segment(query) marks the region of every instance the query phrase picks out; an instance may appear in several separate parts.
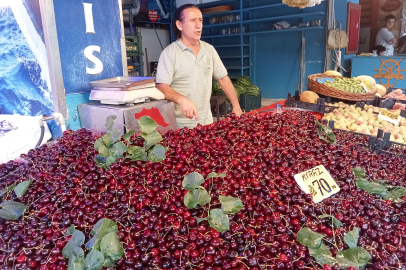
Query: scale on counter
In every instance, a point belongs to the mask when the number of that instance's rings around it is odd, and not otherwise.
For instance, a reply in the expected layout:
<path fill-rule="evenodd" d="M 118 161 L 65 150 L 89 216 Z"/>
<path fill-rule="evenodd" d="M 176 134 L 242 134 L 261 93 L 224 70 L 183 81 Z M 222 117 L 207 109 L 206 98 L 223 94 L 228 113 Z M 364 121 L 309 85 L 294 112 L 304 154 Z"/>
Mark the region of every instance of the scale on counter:
<path fill-rule="evenodd" d="M 118 105 L 125 104 L 132 104 L 136 103 L 147 102 L 151 99 L 160 100 L 165 99 L 164 94 L 156 88 L 155 81 L 155 77 L 117 77 L 91 82 L 93 88 L 91 91 L 89 99 L 92 100 L 97 100 L 104 104 Z"/>

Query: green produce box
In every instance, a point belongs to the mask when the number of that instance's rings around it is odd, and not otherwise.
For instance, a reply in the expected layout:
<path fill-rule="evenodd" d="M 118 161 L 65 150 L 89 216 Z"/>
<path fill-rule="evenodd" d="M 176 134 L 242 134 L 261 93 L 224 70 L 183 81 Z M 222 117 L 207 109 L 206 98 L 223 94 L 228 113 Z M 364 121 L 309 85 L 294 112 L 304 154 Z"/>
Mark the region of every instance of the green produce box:
<path fill-rule="evenodd" d="M 138 56 L 143 55 L 142 46 L 142 37 L 140 36 L 127 36 L 125 37 L 126 43 L 125 41 L 126 47 L 126 51 L 127 57 L 132 56 Z"/>
<path fill-rule="evenodd" d="M 251 96 L 247 94 L 241 94 L 239 100 L 241 108 L 244 111 L 249 112 L 253 110 L 258 109 L 261 107 L 261 91 L 260 94 L 257 96 Z"/>

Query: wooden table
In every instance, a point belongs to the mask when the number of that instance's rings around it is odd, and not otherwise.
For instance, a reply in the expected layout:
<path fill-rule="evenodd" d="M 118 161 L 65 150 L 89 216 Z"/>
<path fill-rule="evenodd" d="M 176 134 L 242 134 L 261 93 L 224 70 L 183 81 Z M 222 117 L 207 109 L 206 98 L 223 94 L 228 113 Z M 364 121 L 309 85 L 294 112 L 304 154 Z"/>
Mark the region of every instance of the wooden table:
<path fill-rule="evenodd" d="M 220 119 L 220 113 L 219 109 L 221 104 L 224 104 L 224 117 L 227 117 L 227 111 L 226 96 L 224 95 L 214 95 L 216 96 L 211 96 L 210 101 L 210 105 L 212 106 L 216 106 L 216 113 L 217 121 L 221 120 Z"/>

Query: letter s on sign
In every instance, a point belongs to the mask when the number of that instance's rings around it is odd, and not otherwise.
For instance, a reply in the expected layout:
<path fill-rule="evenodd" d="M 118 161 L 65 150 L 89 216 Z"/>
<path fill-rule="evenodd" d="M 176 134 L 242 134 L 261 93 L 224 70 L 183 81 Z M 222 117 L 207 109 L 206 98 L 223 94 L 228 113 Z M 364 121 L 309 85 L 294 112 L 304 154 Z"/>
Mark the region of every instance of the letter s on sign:
<path fill-rule="evenodd" d="M 94 69 L 86 67 L 86 73 L 89 75 L 96 75 L 100 74 L 103 70 L 103 64 L 100 59 L 93 55 L 93 52 L 97 52 L 100 53 L 100 48 L 101 47 L 92 45 L 93 46 L 89 46 L 84 50 L 84 54 L 86 58 L 87 59 L 95 65 Z"/>

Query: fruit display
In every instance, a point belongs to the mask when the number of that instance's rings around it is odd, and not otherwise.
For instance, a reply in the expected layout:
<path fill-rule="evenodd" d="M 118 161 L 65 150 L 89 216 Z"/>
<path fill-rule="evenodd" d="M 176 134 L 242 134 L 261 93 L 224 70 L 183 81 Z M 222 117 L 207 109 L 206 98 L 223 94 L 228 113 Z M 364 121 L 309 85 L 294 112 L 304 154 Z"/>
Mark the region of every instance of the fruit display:
<path fill-rule="evenodd" d="M 338 78 L 334 78 L 334 81 L 328 81 L 328 80 L 324 82 L 324 85 L 338 89 L 344 91 L 351 93 L 365 93 L 365 91 L 360 81 L 354 78 L 348 79 Z"/>
<path fill-rule="evenodd" d="M 324 74 L 329 75 L 335 76 L 339 76 L 342 77 L 341 73 L 337 72 L 338 71 L 329 70 L 325 72 L 324 73 Z"/>
<path fill-rule="evenodd" d="M 382 129 L 386 132 L 391 132 L 392 134 L 390 140 L 399 143 L 406 143 L 406 119 L 402 117 L 399 126 L 394 126 L 393 124 L 378 118 L 378 113 L 384 109 L 372 106 L 365 105 L 364 110 L 359 107 L 357 108 L 353 105 L 349 105 L 342 103 L 336 103 L 328 105 L 340 107 L 332 112 L 324 115 L 323 120 L 334 120 L 335 122 L 334 127 L 340 129 L 376 136 L 378 132 L 378 129 Z M 390 110 L 396 114 L 400 114 L 400 110 Z"/>
<path fill-rule="evenodd" d="M 148 269 L 250 270 L 281 269 L 353 270 L 362 267 L 368 270 L 383 269 L 406 269 L 406 187 L 406 160 L 396 156 L 375 154 L 365 148 L 367 138 L 337 130 L 333 139 L 309 112 L 289 110 L 279 114 L 231 116 L 216 123 L 191 129 L 185 128 L 162 135 L 162 141 L 156 140 L 153 148 L 149 142 L 151 136 L 159 137 L 153 130 L 143 131 L 141 137 L 131 134 L 121 137 L 113 132 L 100 137 L 87 130 L 67 131 L 56 141 L 31 150 L 19 159 L 0 166 L 0 269 L 38 269 L 43 270 L 92 269 L 117 269 L 121 270 Z M 323 164 L 341 190 L 319 203 L 314 203 L 310 194 L 305 194 L 297 184 L 293 176 Z M 165 147 L 165 158 L 161 161 L 154 159 L 154 148 L 158 145 Z M 105 162 L 99 167 L 95 161 L 99 154 L 106 158 Z M 114 162 L 110 156 L 119 152 L 123 157 Z M 239 211 L 230 211 L 226 204 L 234 206 Z M 22 204 L 19 209 L 9 204 Z M 224 224 L 224 228 L 216 230 L 219 224 Z M 71 253 L 68 265 L 67 252 Z"/>
<path fill-rule="evenodd" d="M 311 91 L 304 91 L 300 96 L 300 101 L 305 102 L 312 103 L 316 104 L 319 97 L 315 92 Z"/>
<path fill-rule="evenodd" d="M 379 84 L 376 84 L 377 95 L 379 94 L 380 97 L 384 97 L 386 95 L 387 89 L 383 86 Z"/>
<path fill-rule="evenodd" d="M 393 91 L 390 93 L 384 96 L 384 98 L 393 98 L 399 100 L 406 100 L 406 94 L 403 94 L 403 93 L 402 89 L 398 89 L 394 91 Z"/>

